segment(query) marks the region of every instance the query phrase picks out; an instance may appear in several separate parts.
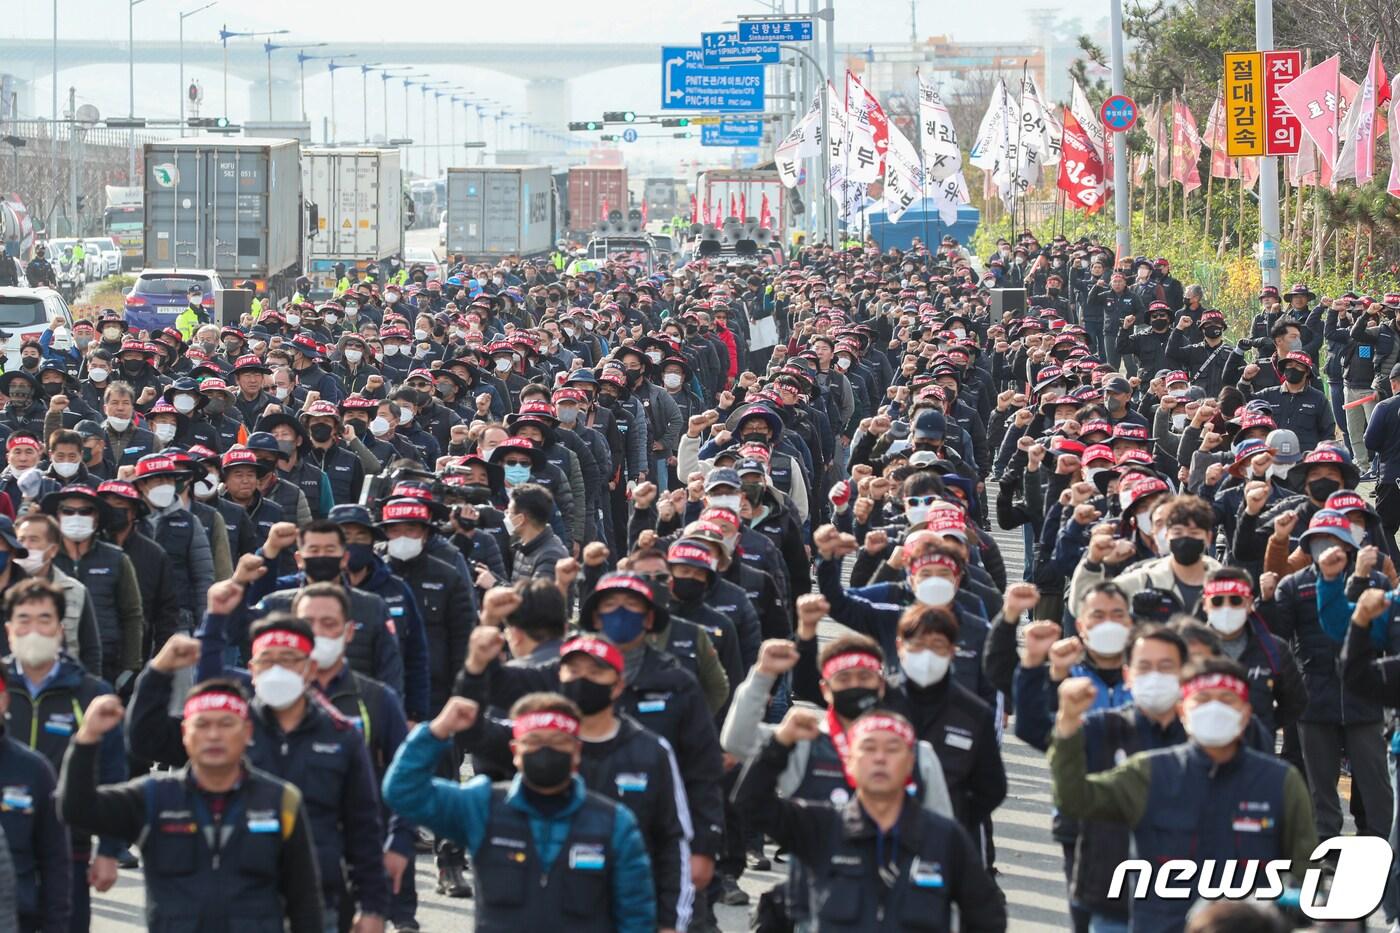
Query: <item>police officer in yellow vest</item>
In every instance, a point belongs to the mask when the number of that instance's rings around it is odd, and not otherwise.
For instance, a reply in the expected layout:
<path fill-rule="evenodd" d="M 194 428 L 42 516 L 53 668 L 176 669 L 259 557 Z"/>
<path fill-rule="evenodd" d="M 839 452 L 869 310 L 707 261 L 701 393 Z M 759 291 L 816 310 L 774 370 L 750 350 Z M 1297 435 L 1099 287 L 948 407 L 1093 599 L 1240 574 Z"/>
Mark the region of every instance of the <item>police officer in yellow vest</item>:
<path fill-rule="evenodd" d="M 191 341 L 195 332 L 200 325 L 212 322 L 210 312 L 203 306 L 204 294 L 202 286 L 195 284 L 190 287 L 188 293 L 188 306 L 176 319 L 175 326 L 187 343 Z"/>
<path fill-rule="evenodd" d="M 334 293 L 334 297 L 339 298 L 353 286 L 353 280 L 348 276 L 346 264 L 342 262 L 337 262 L 334 267 L 334 272 L 337 280 Z"/>

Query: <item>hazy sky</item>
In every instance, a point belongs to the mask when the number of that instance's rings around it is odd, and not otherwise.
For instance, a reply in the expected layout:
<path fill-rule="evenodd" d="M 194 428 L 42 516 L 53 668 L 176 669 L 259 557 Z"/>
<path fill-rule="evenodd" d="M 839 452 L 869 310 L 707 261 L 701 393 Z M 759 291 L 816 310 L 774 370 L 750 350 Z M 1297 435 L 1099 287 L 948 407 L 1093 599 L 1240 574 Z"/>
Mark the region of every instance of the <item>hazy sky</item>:
<path fill-rule="evenodd" d="M 319 42 L 362 41 L 371 36 L 404 41 L 461 37 L 463 67 L 429 66 L 423 71 L 522 108 L 525 86 L 517 79 L 470 67 L 472 44 L 511 41 L 550 43 L 613 41 L 697 44 L 699 31 L 718 29 L 738 14 L 766 12 L 766 2 L 728 0 L 699 4 L 659 0 L 516 0 L 512 2 L 459 4 L 425 0 L 238 0 L 221 0 L 216 6 L 185 20 L 185 40 L 215 40 L 221 23 L 235 30 L 291 29 L 282 42 Z M 656 111 L 659 97 L 659 65 L 625 67 L 583 76 L 572 82 L 572 117 L 596 116 L 603 108 Z M 1031 30 L 1014 16 L 984 16 L 986 6 L 916 0 L 920 37 L 943 34 L 962 40 L 1024 41 Z M 910 0 L 835 0 L 837 43 L 905 41 L 910 31 Z M 127 4 L 121 0 L 53 0 L 59 4 L 60 36 L 107 39 L 125 45 Z M 79 102 L 95 104 L 104 115 L 127 112 L 126 68 L 103 66 L 68 69 L 60 75 L 60 94 L 75 85 Z M 172 117 L 178 109 L 179 82 L 176 68 L 137 67 L 137 114 Z M 176 39 L 178 12 L 200 6 L 202 0 L 144 0 L 135 10 L 136 38 Z M 47 0 L 6 3 L 5 34 L 47 39 L 52 33 L 52 8 Z M 337 118 L 357 133 L 361 123 L 361 76 L 343 70 L 337 77 Z M 189 60 L 186 75 L 202 81 L 210 114 L 221 110 L 221 65 L 217 55 L 202 63 Z M 1102 4 L 1088 0 L 1045 0 L 1037 6 L 1091 26 L 1105 15 Z M 317 116 L 329 110 L 329 84 L 324 67 L 308 66 L 307 107 L 318 130 Z M 231 78 L 229 112 L 235 120 L 245 119 L 248 103 L 247 85 Z M 382 83 L 370 82 L 370 125 L 381 124 Z M 47 75 L 36 89 L 35 104 L 42 114 L 48 113 L 50 90 Z M 396 115 L 391 94 L 391 134 Z"/>

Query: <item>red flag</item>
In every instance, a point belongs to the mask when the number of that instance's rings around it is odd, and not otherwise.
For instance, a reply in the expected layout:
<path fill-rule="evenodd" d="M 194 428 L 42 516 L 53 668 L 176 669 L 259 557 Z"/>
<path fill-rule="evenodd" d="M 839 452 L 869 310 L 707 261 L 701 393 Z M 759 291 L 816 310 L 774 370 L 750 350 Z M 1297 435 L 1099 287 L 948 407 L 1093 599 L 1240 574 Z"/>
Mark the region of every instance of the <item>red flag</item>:
<path fill-rule="evenodd" d="M 1278 89 L 1278 97 L 1300 121 L 1306 134 L 1317 147 L 1321 160 L 1329 167 L 1334 166 L 1340 148 L 1338 128 L 1348 103 L 1354 96 L 1356 84 L 1340 73 L 1340 55 L 1333 56 L 1306 70 L 1290 83 Z"/>
<path fill-rule="evenodd" d="M 702 223 L 707 225 L 711 223 L 711 207 L 708 198 L 703 205 L 703 214 L 701 220 Z"/>
<path fill-rule="evenodd" d="M 742 220 L 748 216 L 746 200 L 746 192 L 741 192 L 739 198 L 739 213 L 737 216 Z"/>
<path fill-rule="evenodd" d="M 1069 109 L 1064 107 L 1062 155 L 1058 168 L 1057 188 L 1066 191 L 1070 200 L 1091 214 L 1095 212 L 1103 205 L 1105 197 L 1104 166 L 1091 139 Z"/>
<path fill-rule="evenodd" d="M 1389 118 L 1389 139 L 1391 158 L 1391 171 L 1388 181 L 1388 193 L 1400 199 L 1400 74 L 1393 79 L 1391 87 Z"/>
<path fill-rule="evenodd" d="M 1377 114 L 1384 114 L 1383 105 L 1389 96 L 1389 83 L 1382 65 L 1377 41 L 1374 45 L 1366 76 L 1339 134 L 1341 149 L 1334 167 L 1334 180 L 1354 179 L 1358 186 L 1368 184 L 1375 175 L 1375 138 L 1377 134 Z"/>
<path fill-rule="evenodd" d="M 641 205 L 641 220 L 644 225 L 647 221 L 648 217 L 648 201 L 644 198 Z"/>
<path fill-rule="evenodd" d="M 1205 143 L 1211 151 L 1210 173 L 1212 177 L 1228 179 L 1237 178 L 1239 174 L 1235 160 L 1228 156 L 1226 145 L 1225 110 L 1223 91 L 1217 97 L 1213 104 L 1208 118 L 1205 139 Z"/>
<path fill-rule="evenodd" d="M 1261 173 L 1260 157 L 1241 157 L 1239 161 L 1241 174 L 1241 180 L 1245 189 L 1253 189 L 1256 184 Z"/>
<path fill-rule="evenodd" d="M 848 70 L 846 86 L 846 108 L 848 113 L 857 119 L 869 125 L 873 135 L 879 159 L 878 171 L 883 178 L 885 163 L 885 156 L 889 145 L 888 118 L 877 98 L 867 90 L 857 77 Z"/>
<path fill-rule="evenodd" d="M 601 203 L 601 220 L 607 220 L 609 217 L 609 211 L 607 199 L 603 199 Z"/>
<path fill-rule="evenodd" d="M 690 195 L 691 213 L 691 222 L 692 224 L 700 222 L 699 209 L 696 195 Z"/>
<path fill-rule="evenodd" d="M 738 216 L 736 212 L 736 202 L 734 194 L 729 194 L 729 212 L 728 216 L 733 217 Z"/>
<path fill-rule="evenodd" d="M 1172 161 L 1171 169 L 1172 179 L 1182 184 L 1187 193 L 1201 186 L 1199 167 L 1201 140 L 1195 119 L 1183 101 L 1178 98 L 1174 103 Z"/>
<path fill-rule="evenodd" d="M 758 219 L 759 226 L 765 228 L 771 228 L 772 222 L 769 200 L 767 193 L 762 193 L 761 198 L 760 211 Z"/>

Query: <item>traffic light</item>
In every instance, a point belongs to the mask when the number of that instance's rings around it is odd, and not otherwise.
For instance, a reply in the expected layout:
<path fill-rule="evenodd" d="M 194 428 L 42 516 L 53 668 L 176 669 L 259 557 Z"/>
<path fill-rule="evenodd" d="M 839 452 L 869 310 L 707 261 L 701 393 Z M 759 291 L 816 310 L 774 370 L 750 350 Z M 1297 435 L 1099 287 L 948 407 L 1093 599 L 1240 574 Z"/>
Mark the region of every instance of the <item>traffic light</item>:
<path fill-rule="evenodd" d="M 611 123 L 617 122 L 626 123 L 633 123 L 636 119 L 636 113 L 632 111 L 604 112 L 604 121 Z"/>
<path fill-rule="evenodd" d="M 193 117 L 188 119 L 188 125 L 193 128 L 226 128 L 230 126 L 230 121 L 225 117 Z"/>
<path fill-rule="evenodd" d="M 692 133 L 688 131 L 678 132 L 673 134 L 673 138 L 680 139 L 688 139 L 692 137 Z"/>
<path fill-rule="evenodd" d="M 681 117 L 679 118 L 663 118 L 660 124 L 664 127 L 686 127 L 690 125 L 690 118 Z"/>
<path fill-rule="evenodd" d="M 76 205 L 77 209 L 80 213 L 84 211 L 85 207 L 86 197 L 84 194 L 78 194 L 76 200 Z"/>
<path fill-rule="evenodd" d="M 611 142 L 617 141 L 620 137 L 615 134 L 604 134 L 599 137 L 600 141 Z"/>
<path fill-rule="evenodd" d="M 578 121 L 569 123 L 570 131 L 594 131 L 602 129 L 602 123 L 595 121 Z"/>

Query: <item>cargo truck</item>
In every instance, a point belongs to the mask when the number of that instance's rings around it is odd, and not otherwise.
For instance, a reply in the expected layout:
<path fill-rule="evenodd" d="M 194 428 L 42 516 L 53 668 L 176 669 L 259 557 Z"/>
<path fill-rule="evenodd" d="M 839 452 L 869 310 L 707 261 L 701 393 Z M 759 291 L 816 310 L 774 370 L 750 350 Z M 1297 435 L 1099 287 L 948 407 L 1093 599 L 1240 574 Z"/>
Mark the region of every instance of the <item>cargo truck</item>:
<path fill-rule="evenodd" d="M 306 201 L 316 206 L 317 225 L 308 232 L 305 271 L 312 281 L 310 299 L 320 301 L 332 295 L 336 283 L 335 266 L 338 262 L 362 271 L 372 262 L 377 263 L 402 253 L 404 238 L 403 203 L 399 150 L 374 148 L 316 148 L 302 149 L 301 167 L 302 189 Z"/>
<path fill-rule="evenodd" d="M 627 172 L 626 167 L 574 166 L 569 169 L 567 229 L 586 240 L 598 222 L 605 219 L 608 212 L 619 211 L 625 217 L 629 207 Z"/>
<path fill-rule="evenodd" d="M 554 248 L 556 232 L 555 196 L 550 168 L 546 166 L 475 166 L 448 168 L 447 173 L 446 196 L 447 205 L 445 238 L 447 254 L 464 256 L 470 262 L 517 256 L 523 258 L 545 256 Z"/>
<path fill-rule="evenodd" d="M 106 203 L 104 210 L 103 231 L 117 243 L 121 253 L 123 270 L 132 270 L 140 267 L 144 256 L 143 237 L 143 190 L 139 187 L 130 187 L 106 185 L 105 189 Z"/>
<path fill-rule="evenodd" d="M 291 295 L 303 258 L 303 209 L 300 145 L 295 139 L 192 137 L 147 143 L 144 148 L 144 266 L 148 268 L 214 270 L 226 284 L 253 280 L 264 294 L 275 296 Z"/>
<path fill-rule="evenodd" d="M 702 218 L 706 215 L 705 204 L 709 205 L 708 215 L 712 223 L 720 223 L 733 214 L 742 220 L 750 217 L 762 221 L 763 200 L 766 195 L 768 210 L 766 226 L 773 231 L 773 243 L 786 248 L 788 244 L 787 235 L 791 224 L 795 222 L 790 215 L 787 191 L 775 170 L 717 170 L 704 171 L 698 177 L 697 200 Z"/>

